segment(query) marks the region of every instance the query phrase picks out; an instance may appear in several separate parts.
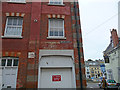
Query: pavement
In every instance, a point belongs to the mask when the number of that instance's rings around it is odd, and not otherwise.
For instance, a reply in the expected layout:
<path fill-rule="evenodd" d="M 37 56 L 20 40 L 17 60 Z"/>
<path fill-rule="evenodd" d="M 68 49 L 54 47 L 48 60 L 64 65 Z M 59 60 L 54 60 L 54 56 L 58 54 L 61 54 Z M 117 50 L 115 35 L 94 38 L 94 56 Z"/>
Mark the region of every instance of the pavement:
<path fill-rule="evenodd" d="M 105 90 L 98 87 L 100 86 L 98 84 L 100 83 L 88 82 L 87 82 L 87 86 L 88 90 Z M 119 89 L 115 88 L 117 89 L 110 88 L 112 89 L 106 89 L 109 90 L 120 90 L 120 87 Z"/>
<path fill-rule="evenodd" d="M 87 83 L 87 88 L 99 88 L 99 87 L 98 83 L 94 83 L 90 82 L 92 83 Z"/>

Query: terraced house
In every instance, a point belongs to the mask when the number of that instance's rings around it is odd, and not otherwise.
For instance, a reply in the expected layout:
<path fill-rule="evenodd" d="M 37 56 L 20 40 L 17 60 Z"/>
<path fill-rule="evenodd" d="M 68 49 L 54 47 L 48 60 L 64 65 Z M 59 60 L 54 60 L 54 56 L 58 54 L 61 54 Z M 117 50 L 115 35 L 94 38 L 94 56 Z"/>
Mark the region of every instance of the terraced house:
<path fill-rule="evenodd" d="M 110 42 L 108 46 L 104 52 L 105 63 L 106 65 L 107 79 L 112 79 L 116 81 L 118 83 L 120 83 L 120 41 L 118 36 L 117 31 L 116 29 L 112 29 L 111 32 L 111 38 Z"/>
<path fill-rule="evenodd" d="M 1 65 L 0 69 L 2 70 L 2 80 L 1 87 L 4 88 L 77 88 L 84 87 L 86 86 L 86 82 L 84 64 L 83 48 L 82 41 L 82 37 L 80 25 L 79 7 L 78 2 L 64 2 L 64 0 L 49 0 L 45 2 L 40 1 L 38 2 L 28 2 L 24 0 L 9 0 L 6 2 L 2 2 L 2 34 L 1 38 L 2 42 L 2 52 Z M 79 54 L 77 53 L 80 52 Z"/>

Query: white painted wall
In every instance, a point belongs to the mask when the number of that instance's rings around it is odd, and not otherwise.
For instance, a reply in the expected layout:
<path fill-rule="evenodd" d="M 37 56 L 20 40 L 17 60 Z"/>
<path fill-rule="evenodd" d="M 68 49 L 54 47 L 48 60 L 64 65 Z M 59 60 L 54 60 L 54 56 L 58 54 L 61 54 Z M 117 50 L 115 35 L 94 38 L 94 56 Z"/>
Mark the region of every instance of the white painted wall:
<path fill-rule="evenodd" d="M 118 49 L 118 81 L 120 84 L 120 46 Z"/>
<path fill-rule="evenodd" d="M 120 37 L 120 13 L 119 15 L 120 11 L 120 0 L 118 3 L 118 37 Z"/>
<path fill-rule="evenodd" d="M 109 60 L 110 60 L 110 63 L 109 64 L 105 64 L 106 65 L 106 72 L 107 70 L 111 69 L 113 74 L 113 78 L 116 82 L 120 82 L 118 81 L 119 79 L 118 77 L 119 77 L 119 74 L 118 74 L 119 72 L 118 72 L 118 67 L 120 67 L 120 63 L 119 60 L 120 60 L 120 53 L 119 53 L 120 52 L 118 48 L 116 51 L 113 52 L 113 53 L 109 54 Z M 108 74 L 107 74 L 107 77 L 108 77 Z M 108 78 L 108 79 L 110 79 Z M 108 72 L 107 73 L 108 73 Z"/>
<path fill-rule="evenodd" d="M 0 65 L 0 90 L 2 89 L 2 67 Z"/>

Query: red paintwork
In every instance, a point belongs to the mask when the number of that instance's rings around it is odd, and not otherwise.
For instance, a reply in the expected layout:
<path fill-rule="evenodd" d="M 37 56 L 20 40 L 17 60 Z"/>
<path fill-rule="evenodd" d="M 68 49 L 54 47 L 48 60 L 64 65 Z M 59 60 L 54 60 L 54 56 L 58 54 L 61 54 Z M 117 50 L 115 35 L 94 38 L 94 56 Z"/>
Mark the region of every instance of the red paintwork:
<path fill-rule="evenodd" d="M 52 80 L 53 82 L 57 81 L 61 81 L 61 75 L 52 75 Z"/>

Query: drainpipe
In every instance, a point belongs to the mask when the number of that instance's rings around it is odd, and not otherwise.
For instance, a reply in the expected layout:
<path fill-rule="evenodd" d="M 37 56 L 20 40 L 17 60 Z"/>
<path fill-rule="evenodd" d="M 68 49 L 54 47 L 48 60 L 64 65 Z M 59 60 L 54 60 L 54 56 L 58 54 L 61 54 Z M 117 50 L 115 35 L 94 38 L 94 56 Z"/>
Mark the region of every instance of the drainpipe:
<path fill-rule="evenodd" d="M 79 70 L 80 78 L 81 90 L 83 90 L 82 77 L 81 63 L 81 58 L 80 55 L 81 57 L 80 50 L 80 45 L 79 36 L 80 38 L 79 34 L 79 30 L 77 16 L 78 18 L 77 14 L 77 10 L 76 3 L 74 0 L 74 11 L 76 23 L 75 24 L 76 32 L 77 46 L 78 53 L 79 65 Z"/>

